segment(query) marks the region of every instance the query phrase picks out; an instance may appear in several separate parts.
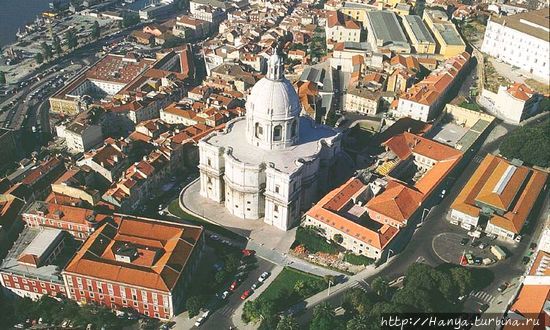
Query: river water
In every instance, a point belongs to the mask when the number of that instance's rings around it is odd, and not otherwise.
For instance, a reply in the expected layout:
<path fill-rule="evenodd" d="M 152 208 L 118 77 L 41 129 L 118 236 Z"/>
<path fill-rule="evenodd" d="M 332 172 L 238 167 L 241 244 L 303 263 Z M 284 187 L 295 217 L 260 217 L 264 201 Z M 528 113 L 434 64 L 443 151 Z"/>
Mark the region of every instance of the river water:
<path fill-rule="evenodd" d="M 15 41 L 18 28 L 22 27 L 28 22 L 32 21 L 44 11 L 49 9 L 49 2 L 52 0 L 0 0 L 0 46 L 4 46 Z M 126 4 L 123 8 L 130 10 L 138 10 L 144 7 L 149 1 L 147 0 L 138 0 L 131 4 Z"/>
<path fill-rule="evenodd" d="M 36 16 L 49 8 L 49 0 L 0 0 L 0 45 L 5 46 L 6 44 L 14 42 L 16 39 L 15 33 L 17 32 L 18 28 L 24 26 L 26 23 L 34 20 Z"/>

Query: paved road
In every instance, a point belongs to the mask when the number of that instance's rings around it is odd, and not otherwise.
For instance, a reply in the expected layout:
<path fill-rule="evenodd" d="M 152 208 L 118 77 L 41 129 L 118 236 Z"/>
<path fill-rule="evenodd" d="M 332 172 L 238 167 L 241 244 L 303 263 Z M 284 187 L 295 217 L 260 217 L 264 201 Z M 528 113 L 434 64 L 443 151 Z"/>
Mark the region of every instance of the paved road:
<path fill-rule="evenodd" d="M 423 262 L 435 266 L 442 263 L 433 250 L 432 245 L 433 238 L 441 232 L 461 232 L 465 235 L 465 231 L 447 221 L 446 216 L 452 202 L 476 169 L 480 161 L 486 154 L 495 152 L 504 136 L 513 130 L 516 126 L 501 123 L 492 130 L 478 152 L 467 157 L 465 167 L 444 199 L 430 211 L 425 220 L 423 226 L 416 230 L 414 237 L 408 244 L 404 251 L 390 259 L 389 263 L 379 271 L 358 274 L 347 283 L 347 287 L 360 286 L 367 287 L 369 282 L 376 277 L 381 276 L 391 279 L 401 276 L 413 262 Z M 510 281 L 522 275 L 525 270 L 521 260 L 525 253 L 532 238 L 537 236 L 543 222 L 539 220 L 533 234 L 524 235 L 524 238 L 511 257 L 489 269 L 494 277 L 492 284 L 483 290 L 488 295 L 483 297 L 499 297 L 498 301 L 494 298 L 487 300 L 497 305 L 503 310 L 507 301 L 501 304 L 497 302 L 504 300 L 513 293 L 511 289 L 506 291 L 508 295 L 501 297 L 496 289 L 503 281 Z M 308 303 L 307 310 L 299 318 L 300 323 L 307 324 L 311 320 L 313 307 L 322 301 L 326 301 L 335 306 L 340 306 L 346 290 L 342 289 L 330 296 L 319 295 L 320 299 Z M 547 196 L 546 205 L 549 201 Z M 527 125 L 537 122 L 533 121 Z M 548 206 L 541 209 L 548 209 Z"/>
<path fill-rule="evenodd" d="M 232 316 L 235 312 L 245 301 L 241 300 L 240 298 L 244 291 L 250 289 L 264 271 L 273 272 L 275 265 L 258 257 L 258 267 L 250 271 L 247 277 L 229 297 L 224 301 L 220 301 L 216 298 L 212 298 L 217 304 L 216 308 L 212 310 L 210 315 L 200 328 L 209 330 L 228 329 L 235 326 L 232 320 Z M 199 315 L 189 320 L 186 313 L 182 313 L 173 320 L 177 323 L 172 329 L 198 329 L 194 324 Z M 248 299 L 255 299 L 270 283 L 276 276 L 274 273 L 265 284 L 260 286 L 257 292 L 253 293 Z"/>

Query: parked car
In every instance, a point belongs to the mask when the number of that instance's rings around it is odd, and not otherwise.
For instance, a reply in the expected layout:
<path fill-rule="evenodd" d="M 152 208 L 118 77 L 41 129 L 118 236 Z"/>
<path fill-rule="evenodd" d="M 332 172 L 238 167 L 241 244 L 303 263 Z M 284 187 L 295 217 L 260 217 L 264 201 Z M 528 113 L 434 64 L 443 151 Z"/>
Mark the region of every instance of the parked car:
<path fill-rule="evenodd" d="M 466 237 L 464 238 L 460 241 L 460 245 L 463 246 L 464 246 L 469 242 L 469 238 Z"/>
<path fill-rule="evenodd" d="M 474 259 L 474 263 L 477 265 L 481 265 L 483 261 L 483 259 L 479 257 L 477 257 Z"/>
<path fill-rule="evenodd" d="M 217 295 L 220 299 L 224 300 L 228 297 L 229 293 L 229 291 L 225 291 L 222 293 Z"/>
<path fill-rule="evenodd" d="M 250 295 L 252 292 L 251 290 L 248 290 L 244 291 L 240 298 L 243 300 L 247 299 Z"/>
<path fill-rule="evenodd" d="M 488 309 L 489 305 L 487 304 L 483 304 L 478 308 L 478 312 L 481 313 L 483 313 Z"/>
<path fill-rule="evenodd" d="M 210 311 L 208 310 L 207 310 L 196 320 L 195 325 L 196 326 L 198 327 L 202 325 L 205 321 L 209 315 Z"/>
<path fill-rule="evenodd" d="M 531 243 L 529 248 L 532 252 L 533 251 L 537 248 L 537 243 L 533 243 L 535 242 Z"/>
<path fill-rule="evenodd" d="M 487 244 L 483 242 L 481 243 L 480 243 L 478 247 L 481 249 L 485 249 L 487 246 Z"/>
<path fill-rule="evenodd" d="M 508 288 L 509 284 L 508 282 L 505 282 L 501 284 L 497 289 L 499 292 L 503 292 Z"/>
<path fill-rule="evenodd" d="M 245 249 L 244 249 L 241 251 L 244 257 L 254 256 L 256 252 L 255 250 Z"/>
<path fill-rule="evenodd" d="M 252 290 L 256 290 L 261 284 L 261 282 L 255 282 L 251 287 Z"/>
<path fill-rule="evenodd" d="M 269 277 L 270 273 L 268 272 L 263 272 L 258 279 L 259 282 L 263 282 Z"/>
<path fill-rule="evenodd" d="M 231 284 L 229 288 L 229 291 L 233 291 L 237 288 L 241 281 L 240 279 L 235 279 L 237 280 L 234 280 Z"/>

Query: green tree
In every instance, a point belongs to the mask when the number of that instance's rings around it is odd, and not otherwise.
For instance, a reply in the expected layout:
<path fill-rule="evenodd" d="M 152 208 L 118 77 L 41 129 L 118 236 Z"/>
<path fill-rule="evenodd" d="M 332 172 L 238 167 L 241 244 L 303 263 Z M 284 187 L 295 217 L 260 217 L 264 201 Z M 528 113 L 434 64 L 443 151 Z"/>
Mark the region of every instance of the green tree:
<path fill-rule="evenodd" d="M 239 258 L 234 254 L 229 254 L 225 259 L 225 264 L 224 268 L 227 273 L 232 274 L 230 273 L 235 273 L 240 263 L 240 258 Z"/>
<path fill-rule="evenodd" d="M 392 302 L 401 305 L 406 306 L 406 310 L 412 312 L 419 312 L 428 313 L 435 312 L 434 308 L 432 305 L 432 298 L 430 294 L 427 290 L 420 288 L 414 288 L 405 286 L 400 290 L 398 290 L 392 298 Z"/>
<path fill-rule="evenodd" d="M 372 288 L 380 297 L 387 298 L 388 295 L 390 290 L 388 283 L 383 277 L 376 277 L 372 282 L 371 287 L 372 285 Z"/>
<path fill-rule="evenodd" d="M 6 76 L 5 72 L 1 71 L 0 72 L 0 85 L 2 84 L 6 84 L 7 80 L 6 82 Z"/>
<path fill-rule="evenodd" d="M 42 42 L 41 45 L 43 56 L 46 60 L 49 60 L 52 56 L 52 50 L 50 46 L 45 42 Z"/>
<path fill-rule="evenodd" d="M 342 307 L 347 311 L 351 311 L 355 314 L 363 315 L 367 315 L 371 309 L 373 305 L 372 299 L 368 296 L 366 292 L 358 288 L 354 288 L 349 290 L 345 293 L 343 302 Z"/>
<path fill-rule="evenodd" d="M 162 45 L 162 49 L 163 47 L 164 49 L 176 47 L 184 44 L 185 42 L 185 40 L 179 37 L 171 35 L 171 36 L 168 37 Z"/>
<path fill-rule="evenodd" d="M 52 45 L 53 50 L 57 55 L 61 55 L 63 51 L 62 52 L 61 42 L 58 36 L 56 35 L 53 36 Z"/>
<path fill-rule="evenodd" d="M 186 303 L 186 307 L 188 311 L 189 317 L 190 318 L 191 318 L 199 314 L 201 307 L 202 309 L 203 301 L 200 296 L 192 296 L 187 299 Z"/>
<path fill-rule="evenodd" d="M 333 240 L 339 244 L 341 244 L 343 241 L 343 236 L 340 234 L 338 233 L 333 236 Z"/>
<path fill-rule="evenodd" d="M 537 165 L 542 167 L 546 167 L 550 166 L 550 120 L 546 120 L 546 121 L 535 126 L 530 127 L 526 126 L 517 129 L 510 134 L 507 135 L 499 147 L 500 153 L 508 159 L 518 158 L 530 165 Z M 544 110 L 548 110 L 548 100 L 544 98 L 540 105 Z"/>
<path fill-rule="evenodd" d="M 93 39 L 98 39 L 100 36 L 101 30 L 100 32 L 100 27 L 98 21 L 94 21 L 93 25 L 92 26 L 91 35 Z"/>
<path fill-rule="evenodd" d="M 350 319 L 346 324 L 346 330 L 361 330 L 372 329 L 377 328 L 369 318 L 365 315 L 358 315 Z"/>
<path fill-rule="evenodd" d="M 44 60 L 42 53 L 36 53 L 34 56 L 34 58 L 37 64 L 42 64 Z"/>
<path fill-rule="evenodd" d="M 335 318 L 335 313 L 333 308 L 328 302 L 324 302 L 315 307 L 313 313 L 313 317 L 310 326 L 310 330 L 333 330 L 338 328 L 338 324 Z"/>
<path fill-rule="evenodd" d="M 123 14 L 122 26 L 124 28 L 132 26 L 138 24 L 140 21 L 139 15 L 137 13 L 133 12 L 126 12 Z"/>
<path fill-rule="evenodd" d="M 455 267 L 450 270 L 450 273 L 452 280 L 457 287 L 458 293 L 460 296 L 468 294 L 473 288 L 474 282 L 472 274 L 468 269 L 461 267 Z"/>
<path fill-rule="evenodd" d="M 291 316 L 283 316 L 279 321 L 277 324 L 276 330 L 300 330 L 300 326 L 295 318 Z"/>
<path fill-rule="evenodd" d="M 226 280 L 228 274 L 227 271 L 223 270 L 218 271 L 215 275 L 215 280 L 217 284 L 220 284 Z"/>
<path fill-rule="evenodd" d="M 67 45 L 69 49 L 73 49 L 77 47 L 78 43 L 78 39 L 74 31 L 71 29 L 72 30 L 68 30 L 65 34 L 65 38 L 67 41 Z"/>

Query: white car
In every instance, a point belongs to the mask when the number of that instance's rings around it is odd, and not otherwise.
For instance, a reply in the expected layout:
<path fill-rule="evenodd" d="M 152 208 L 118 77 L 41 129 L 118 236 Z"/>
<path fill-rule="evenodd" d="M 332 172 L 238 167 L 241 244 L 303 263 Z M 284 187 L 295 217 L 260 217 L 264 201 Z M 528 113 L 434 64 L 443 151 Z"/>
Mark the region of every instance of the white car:
<path fill-rule="evenodd" d="M 228 297 L 229 293 L 228 291 L 224 291 L 221 295 L 222 296 L 220 296 L 222 300 L 224 300 Z"/>
<path fill-rule="evenodd" d="M 207 310 L 196 320 L 195 325 L 196 326 L 198 327 L 202 325 L 205 321 L 209 315 L 210 311 L 208 310 Z"/>
<path fill-rule="evenodd" d="M 263 282 L 269 277 L 270 273 L 268 272 L 263 272 L 258 279 L 259 282 Z"/>

